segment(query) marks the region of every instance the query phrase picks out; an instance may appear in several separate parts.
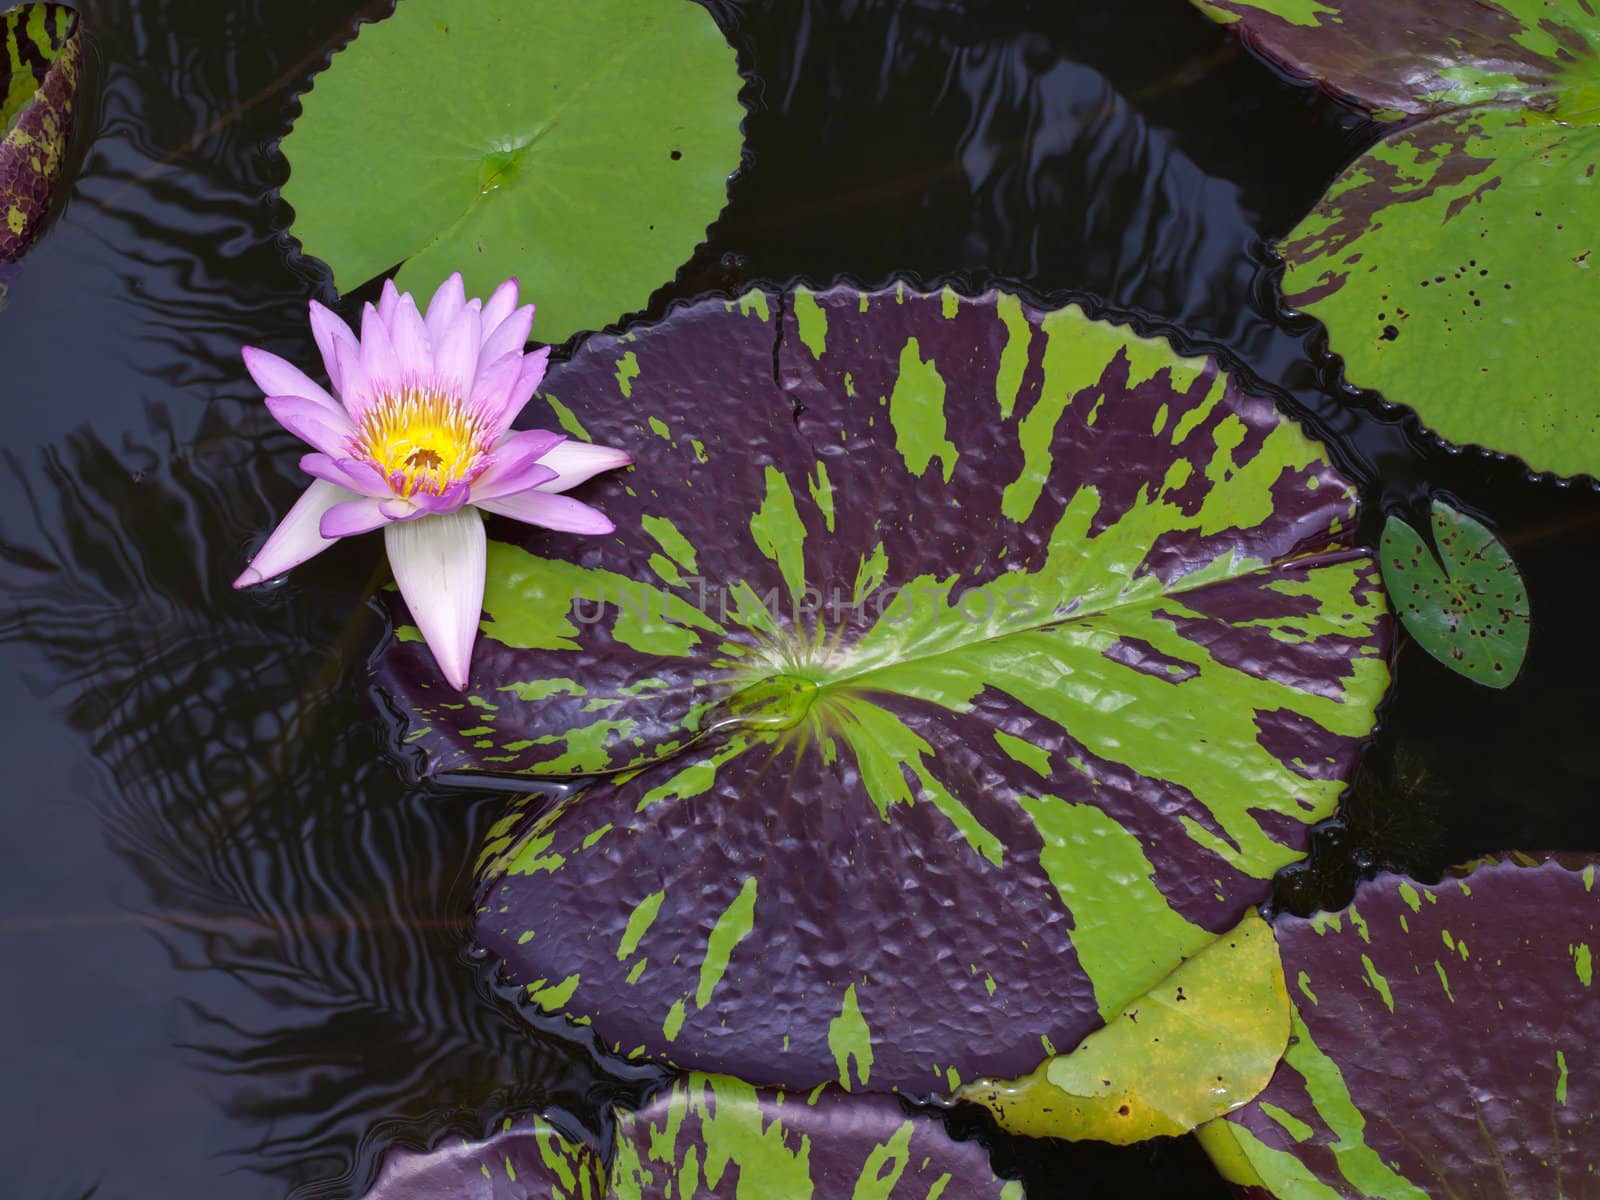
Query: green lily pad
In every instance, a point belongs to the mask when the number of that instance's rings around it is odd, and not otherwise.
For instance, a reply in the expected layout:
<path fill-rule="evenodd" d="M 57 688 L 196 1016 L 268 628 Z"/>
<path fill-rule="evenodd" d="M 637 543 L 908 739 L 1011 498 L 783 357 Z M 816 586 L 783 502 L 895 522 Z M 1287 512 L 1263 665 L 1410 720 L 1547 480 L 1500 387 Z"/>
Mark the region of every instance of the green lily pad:
<path fill-rule="evenodd" d="M 836 289 L 705 300 L 620 336 L 596 336 L 550 378 L 529 419 L 632 451 L 637 465 L 584 485 L 618 530 L 598 539 L 491 526 L 484 620 L 465 696 L 449 688 L 405 625 L 379 656 L 377 674 L 429 770 L 608 777 L 577 796 L 514 811 L 487 842 L 476 935 L 540 1006 L 591 1020 L 607 1046 L 764 1083 L 943 1090 L 975 1076 L 1016 1077 L 1084 1037 L 1266 897 L 1273 873 L 1305 852 L 1309 825 L 1331 814 L 1387 682 L 1388 619 L 1375 563 L 1352 544 L 1355 494 L 1318 447 L 1266 399 L 1245 394 L 1216 364 L 1068 308 L 1042 313 L 1009 296 Z"/>
<path fill-rule="evenodd" d="M 736 56 L 704 7 L 691 0 L 472 0 L 404 0 L 390 19 L 365 27 L 316 80 L 283 147 L 292 169 L 282 193 L 295 209 L 293 231 L 308 252 L 327 261 L 344 292 L 404 262 L 396 285 L 426 295 L 453 270 L 463 272 L 467 294 L 487 295 L 510 274 L 539 305 L 538 337 L 558 342 L 578 330 L 599 328 L 638 308 L 686 262 L 725 202 L 728 177 L 740 164 L 742 111 Z"/>
<path fill-rule="evenodd" d="M 1486 526 L 1437 499 L 1431 507 L 1431 525 L 1438 558 L 1418 533 L 1396 515 L 1388 518 L 1383 532 L 1380 555 L 1385 584 L 1408 631 L 1435 658 L 1463 676 L 1495 688 L 1508 687 L 1517 677 L 1525 658 L 1531 621 L 1526 591 L 1510 553 Z"/>
<path fill-rule="evenodd" d="M 1250 1102 L 1268 1083 L 1288 1043 L 1291 1009 L 1276 944 L 1266 923 L 1253 911 L 1235 928 L 1199 950 L 1069 1054 L 1048 1058 L 1031 1076 L 1015 1081 L 980 1080 L 959 1090 L 956 1097 L 989 1107 L 1003 1128 L 1026 1136 L 1097 1140 L 1120 1144 L 1181 1134 Z"/>
<path fill-rule="evenodd" d="M 1540 113 L 1507 109 L 1469 109 L 1433 118 L 1381 142 L 1337 179 L 1315 210 L 1283 243 L 1285 299 L 1328 324 L 1331 349 L 1344 356 L 1350 380 L 1416 409 L 1425 424 L 1447 441 L 1518 455 L 1533 468 L 1566 476 L 1600 474 L 1600 392 L 1588 367 L 1591 349 L 1600 335 L 1600 206 L 1595 202 L 1600 166 L 1600 128 L 1562 124 Z"/>
<path fill-rule="evenodd" d="M 1305 919 L 1281 917 L 1274 927 L 1294 1000 L 1293 1037 L 1281 1068 L 1256 1100 L 1206 1129 L 1202 1140 L 1232 1181 L 1290 1200 L 1428 1200 L 1439 1197 L 1531 1197 L 1591 1200 L 1600 1192 L 1600 1004 L 1596 1002 L 1593 958 L 1600 941 L 1600 903 L 1594 860 L 1511 855 L 1430 886 L 1388 874 L 1362 885 L 1349 909 Z"/>
<path fill-rule="evenodd" d="M 31 3 L 0 14 L 0 131 L 0 261 L 16 260 L 31 244 L 43 223 L 59 180 L 72 127 L 81 60 L 80 18 L 73 9 L 53 3 Z"/>

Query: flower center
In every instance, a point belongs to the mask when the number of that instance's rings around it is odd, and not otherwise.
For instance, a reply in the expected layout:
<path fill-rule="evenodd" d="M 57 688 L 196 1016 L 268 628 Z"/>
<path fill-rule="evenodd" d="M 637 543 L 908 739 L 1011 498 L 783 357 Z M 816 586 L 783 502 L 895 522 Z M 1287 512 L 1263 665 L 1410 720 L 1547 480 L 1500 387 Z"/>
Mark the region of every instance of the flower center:
<path fill-rule="evenodd" d="M 362 413 L 354 445 L 355 452 L 383 473 L 398 495 L 409 497 L 420 491 L 437 496 L 458 481 L 475 477 L 486 464 L 489 434 L 480 412 L 465 405 L 458 394 L 430 384 L 407 383 L 396 391 L 383 394 Z"/>

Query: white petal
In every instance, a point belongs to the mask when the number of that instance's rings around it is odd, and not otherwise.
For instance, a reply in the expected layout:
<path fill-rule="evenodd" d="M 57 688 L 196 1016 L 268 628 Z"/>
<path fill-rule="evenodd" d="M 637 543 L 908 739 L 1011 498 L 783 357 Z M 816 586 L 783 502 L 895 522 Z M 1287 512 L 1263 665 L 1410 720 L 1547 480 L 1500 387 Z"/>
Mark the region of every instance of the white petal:
<path fill-rule="evenodd" d="M 453 513 L 433 515 L 393 523 L 384 528 L 389 560 L 400 590 L 445 679 L 457 690 L 466 690 L 472 650 L 481 617 L 486 567 L 486 542 L 482 519 L 474 508 L 465 507 Z"/>
<path fill-rule="evenodd" d="M 486 511 L 556 531 L 590 535 L 602 535 L 614 531 L 614 523 L 597 509 L 567 496 L 546 494 L 535 488 L 516 493 L 478 501 L 477 505 Z"/>
<path fill-rule="evenodd" d="M 322 537 L 319 527 L 323 514 L 334 505 L 359 498 L 357 493 L 322 480 L 315 480 L 299 498 L 233 585 L 237 588 L 253 585 L 282 574 L 319 553 L 337 540 Z"/>
<path fill-rule="evenodd" d="M 631 455 L 624 451 L 568 438 L 540 457 L 540 463 L 558 472 L 557 478 L 536 486 L 538 491 L 550 493 L 565 492 L 601 472 L 627 466 L 633 461 Z"/>

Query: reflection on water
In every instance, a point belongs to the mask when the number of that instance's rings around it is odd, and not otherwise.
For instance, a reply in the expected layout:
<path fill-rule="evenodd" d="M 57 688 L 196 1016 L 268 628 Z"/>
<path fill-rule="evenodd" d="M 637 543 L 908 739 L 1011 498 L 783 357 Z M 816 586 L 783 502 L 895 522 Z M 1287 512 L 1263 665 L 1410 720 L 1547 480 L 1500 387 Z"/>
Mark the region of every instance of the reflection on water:
<path fill-rule="evenodd" d="M 237 356 L 244 341 L 313 363 L 304 300 L 334 298 L 324 270 L 285 240 L 284 163 L 274 150 L 312 69 L 389 0 L 91 0 L 84 7 L 98 89 L 83 113 L 82 170 L 60 219 L 21 266 L 0 323 L 7 387 L 0 408 L 0 677 L 8 681 L 0 801 L 0 952 L 9 966 L 0 1031 L 0 1176 L 19 1200 L 358 1196 L 389 1143 L 425 1144 L 450 1127 L 476 1133 L 501 1110 L 551 1103 L 594 1132 L 606 1097 L 638 1093 L 649 1072 L 605 1073 L 584 1047 L 507 1005 L 467 953 L 471 858 L 501 799 L 410 789 L 384 754 L 385 724 L 365 693 L 365 660 L 382 632 L 366 598 L 383 570 L 377 539 L 344 543 L 264 594 L 237 595 L 227 584 L 300 489 L 297 443 L 266 416 Z M 1445 792 L 1413 869 L 1512 844 L 1590 849 L 1600 838 L 1587 806 L 1600 765 L 1583 747 L 1596 656 L 1586 589 L 1572 585 L 1573 556 L 1595 557 L 1600 505 L 1591 492 L 1526 482 L 1515 466 L 1442 453 L 1371 398 L 1340 394 L 1309 323 L 1277 316 L 1262 271 L 1264 237 L 1288 228 L 1372 131 L 1311 91 L 1278 82 L 1185 5 L 960 4 L 938 0 L 708 0 L 753 73 L 750 162 L 708 244 L 649 310 L 704 288 L 845 273 L 872 283 L 897 272 L 979 288 L 1006 281 L 1047 302 L 1085 292 L 1214 346 L 1290 396 L 1385 505 L 1417 505 L 1428 479 L 1499 521 L 1521 559 L 1536 611 L 1527 680 L 1505 695 L 1463 689 L 1425 656 L 1405 651 L 1374 764 L 1368 827 L 1406 785 L 1392 746 L 1415 747 Z M 996 1153 L 1050 1197 L 1062 1178 L 1103 1179 L 1127 1196 L 1205 1194 L 1207 1170 L 1182 1146 L 1157 1152 L 1005 1146 Z M 1333 825 L 1281 892 L 1287 907 L 1342 903 L 1354 878 L 1350 834 Z"/>
<path fill-rule="evenodd" d="M 230 1195 L 282 1195 L 285 1183 L 322 1180 L 305 1195 L 341 1195 L 362 1184 L 378 1150 L 393 1137 L 424 1144 L 450 1124 L 476 1134 L 501 1110 L 553 1103 L 584 1114 L 593 1073 L 576 1047 L 538 1036 L 492 996 L 464 955 L 471 887 L 466 868 L 497 802 L 405 791 L 382 756 L 359 681 L 378 619 L 359 591 L 337 584 L 239 604 L 203 546 L 237 547 L 236 515 L 261 504 L 250 466 L 293 462 L 281 435 L 205 437 L 183 448 L 159 419 L 150 437 L 112 449 L 92 433 L 73 434 L 35 469 L 12 454 L 8 465 L 27 496 L 26 520 L 8 520 L 0 582 L 16 606 L 0 626 L 3 641 L 37 647 L 50 673 L 30 671 L 34 703 L 57 709 L 95 760 L 74 796 L 89 800 L 67 843 L 28 850 L 61 863 L 48 893 L 7 895 L 0 937 L 56 941 L 83 954 L 148 940 L 138 979 L 113 969 L 73 994 L 38 997 L 55 1029 L 92 1063 L 96 1041 L 129 1035 L 114 996 L 130 989 L 153 1001 L 155 1059 L 129 1062 L 128 1078 L 76 1078 L 72 1092 L 126 1084 L 134 1095 L 151 1090 L 170 1108 L 149 1113 L 167 1138 L 198 1102 L 213 1109 L 210 1138 L 194 1160 L 222 1177 L 243 1170 L 266 1177 L 259 1185 L 232 1183 Z M 108 1119 L 103 1169 L 134 1180 L 159 1142 L 126 1142 Z M 38 1053 L 31 1032 L 6 1061 L 25 1070 Z M 159 1194 L 161 1175 L 151 1175 L 125 1194 Z"/>

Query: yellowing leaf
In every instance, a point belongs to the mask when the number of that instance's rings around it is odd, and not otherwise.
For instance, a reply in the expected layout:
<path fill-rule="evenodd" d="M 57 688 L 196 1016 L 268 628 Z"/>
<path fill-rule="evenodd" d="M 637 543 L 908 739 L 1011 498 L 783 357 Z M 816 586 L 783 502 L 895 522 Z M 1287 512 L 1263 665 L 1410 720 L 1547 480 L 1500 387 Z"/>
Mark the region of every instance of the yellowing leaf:
<path fill-rule="evenodd" d="M 956 1096 L 988 1106 L 1005 1129 L 1024 1135 L 1128 1144 L 1156 1136 L 1181 1134 L 1249 1102 L 1267 1085 L 1288 1043 L 1290 1006 L 1278 951 L 1269 926 L 1252 911 L 1232 932 L 1219 937 L 1186 961 L 1068 1055 L 1049 1058 L 1029 1076 L 1015 1081 L 980 1080 L 959 1090 Z"/>

